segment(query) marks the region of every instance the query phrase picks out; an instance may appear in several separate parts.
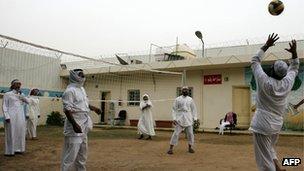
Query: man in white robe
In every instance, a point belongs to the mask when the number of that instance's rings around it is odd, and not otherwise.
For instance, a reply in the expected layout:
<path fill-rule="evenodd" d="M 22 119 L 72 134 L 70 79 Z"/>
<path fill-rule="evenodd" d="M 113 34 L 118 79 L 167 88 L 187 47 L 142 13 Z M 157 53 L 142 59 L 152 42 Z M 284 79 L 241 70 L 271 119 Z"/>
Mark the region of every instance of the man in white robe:
<path fill-rule="evenodd" d="M 140 135 L 139 139 L 143 139 L 144 138 L 144 134 L 149 136 L 145 139 L 148 140 L 152 140 L 152 137 L 150 136 L 155 136 L 154 126 L 154 122 L 152 114 L 152 109 L 151 109 L 153 105 L 152 104 L 148 95 L 146 94 L 144 95 L 143 96 L 143 101 L 140 102 L 141 115 L 140 118 L 138 122 L 138 131 Z"/>
<path fill-rule="evenodd" d="M 176 98 L 174 103 L 173 106 L 172 117 L 173 115 L 173 122 L 175 126 L 175 128 L 170 141 L 170 147 L 167 153 L 169 154 L 173 154 L 173 147 L 177 145 L 179 137 L 179 134 L 184 130 L 185 130 L 188 141 L 188 152 L 190 153 L 194 153 L 193 147 L 194 143 L 193 124 L 197 119 L 197 112 L 195 104 L 193 100 L 189 95 L 189 91 L 188 87 L 183 87 L 182 90 L 182 95 Z"/>
<path fill-rule="evenodd" d="M 93 126 L 92 121 L 89 115 L 90 110 L 92 110 L 98 114 L 102 114 L 101 113 L 100 109 L 90 105 L 83 85 L 85 81 L 84 71 L 80 69 L 70 70 L 70 75 L 69 79 L 70 83 L 64 93 L 62 98 L 63 102 L 64 113 L 66 114 L 66 119 L 64 125 L 64 144 L 62 156 L 61 170 L 64 171 L 75 170 L 73 169 L 84 171 L 82 170 L 86 170 L 87 150 L 88 150 L 87 133 L 91 130 Z"/>
<path fill-rule="evenodd" d="M 265 45 L 261 47 L 260 51 L 252 59 L 251 66 L 257 85 L 256 110 L 251 122 L 250 130 L 253 132 L 254 148 L 256 161 L 259 171 L 270 171 L 281 170 L 276 153 L 275 148 L 278 138 L 278 136 L 283 124 L 283 115 L 287 106 L 287 97 L 293 86 L 295 78 L 298 72 L 299 64 L 299 60 L 297 56 L 296 45 L 296 41 L 294 40 L 289 44 L 290 48 L 286 50 L 292 54 L 289 67 L 284 61 L 278 60 L 273 64 L 271 72 L 268 76 L 263 70 L 261 66 L 261 62 L 265 52 L 270 47 L 279 39 L 278 35 L 271 34 L 273 35 L 269 35 L 268 39 Z"/>
<path fill-rule="evenodd" d="M 25 116 L 23 107 L 23 103 L 26 102 L 26 98 L 22 95 L 20 90 L 21 86 L 21 82 L 17 79 L 16 79 L 11 82 L 11 91 L 8 92 L 4 94 L 3 99 L 3 106 L 2 106 L 5 122 L 4 120 L 5 136 L 5 156 L 13 156 L 16 154 L 23 154 L 25 151 L 25 139 L 26 127 Z"/>
<path fill-rule="evenodd" d="M 38 119 L 40 118 L 40 112 L 38 95 L 39 91 L 38 89 L 32 89 L 28 98 L 28 103 L 26 107 L 27 128 L 27 138 L 28 138 L 32 140 L 36 140 L 37 138 L 37 131 L 36 131 L 38 123 Z"/>

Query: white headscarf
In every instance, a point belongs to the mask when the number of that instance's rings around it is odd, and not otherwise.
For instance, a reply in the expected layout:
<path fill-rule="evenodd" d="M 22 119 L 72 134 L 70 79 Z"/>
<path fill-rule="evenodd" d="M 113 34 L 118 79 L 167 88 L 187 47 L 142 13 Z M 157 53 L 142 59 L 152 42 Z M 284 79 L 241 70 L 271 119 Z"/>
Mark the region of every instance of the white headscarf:
<path fill-rule="evenodd" d="M 71 84 L 72 83 L 75 84 L 79 86 L 83 86 L 84 82 L 85 82 L 85 78 L 83 78 L 77 75 L 81 72 L 84 72 L 82 71 L 78 71 L 70 70 L 69 80 Z"/>
<path fill-rule="evenodd" d="M 151 103 L 150 98 L 148 94 L 145 94 L 141 97 L 144 98 L 142 97 L 147 97 L 148 99 L 149 100 L 145 100 L 141 101 L 140 105 L 140 109 L 141 108 L 147 104 L 151 106 L 152 108 L 152 101 Z"/>
<path fill-rule="evenodd" d="M 277 60 L 276 62 L 275 60 L 274 67 L 274 71 L 277 76 L 281 77 L 285 77 L 287 73 L 288 67 L 288 65 L 286 64 L 287 63 L 281 60 Z"/>

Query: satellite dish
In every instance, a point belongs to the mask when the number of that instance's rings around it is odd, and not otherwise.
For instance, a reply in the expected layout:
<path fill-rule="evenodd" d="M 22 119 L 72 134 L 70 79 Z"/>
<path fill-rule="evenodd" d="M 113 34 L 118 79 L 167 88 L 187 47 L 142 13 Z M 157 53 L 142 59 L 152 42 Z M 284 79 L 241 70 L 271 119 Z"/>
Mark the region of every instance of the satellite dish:
<path fill-rule="evenodd" d="M 117 58 L 121 65 L 130 65 L 128 63 L 117 55 L 115 53 L 116 58 Z"/>

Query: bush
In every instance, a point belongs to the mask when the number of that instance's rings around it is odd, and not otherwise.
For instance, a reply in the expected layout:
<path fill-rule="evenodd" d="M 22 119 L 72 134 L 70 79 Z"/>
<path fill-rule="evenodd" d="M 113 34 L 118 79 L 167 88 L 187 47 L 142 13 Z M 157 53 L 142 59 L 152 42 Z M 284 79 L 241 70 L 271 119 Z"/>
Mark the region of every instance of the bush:
<path fill-rule="evenodd" d="M 61 126 L 65 125 L 64 124 L 64 122 L 65 118 L 59 113 L 61 112 L 56 111 L 52 111 L 50 115 L 47 115 L 46 125 Z"/>

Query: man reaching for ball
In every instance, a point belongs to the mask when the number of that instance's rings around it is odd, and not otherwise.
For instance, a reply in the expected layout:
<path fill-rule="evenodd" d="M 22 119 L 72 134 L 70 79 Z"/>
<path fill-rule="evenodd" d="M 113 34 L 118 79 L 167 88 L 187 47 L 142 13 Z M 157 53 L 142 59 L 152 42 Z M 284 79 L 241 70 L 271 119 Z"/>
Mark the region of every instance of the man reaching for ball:
<path fill-rule="evenodd" d="M 255 115 L 253 116 L 249 130 L 253 131 L 254 148 L 256 161 L 259 171 L 278 171 L 282 170 L 278 161 L 275 150 L 275 146 L 278 139 L 278 136 L 283 124 L 283 115 L 287 106 L 287 97 L 293 86 L 299 67 L 299 60 L 297 56 L 296 45 L 296 41 L 294 40 L 289 44 L 290 48 L 286 50 L 292 54 L 289 67 L 283 60 L 277 60 L 272 66 L 272 70 L 269 77 L 264 71 L 261 66 L 261 62 L 265 52 L 266 52 L 269 47 L 274 46 L 274 43 L 279 39 L 278 35 L 271 34 L 273 35 L 269 35 L 268 39 L 265 45 L 261 47 L 260 51 L 252 58 L 251 65 L 252 71 L 257 84 L 256 107 Z"/>

